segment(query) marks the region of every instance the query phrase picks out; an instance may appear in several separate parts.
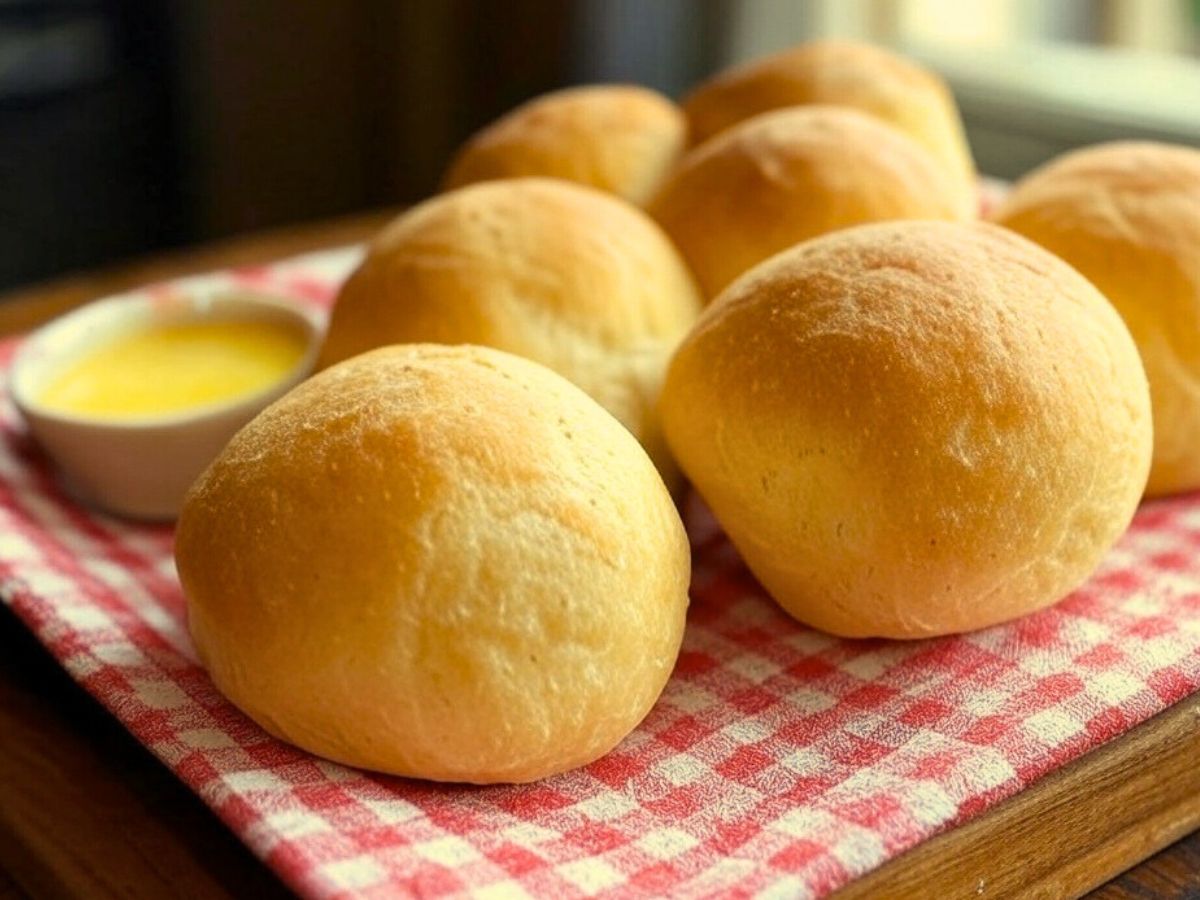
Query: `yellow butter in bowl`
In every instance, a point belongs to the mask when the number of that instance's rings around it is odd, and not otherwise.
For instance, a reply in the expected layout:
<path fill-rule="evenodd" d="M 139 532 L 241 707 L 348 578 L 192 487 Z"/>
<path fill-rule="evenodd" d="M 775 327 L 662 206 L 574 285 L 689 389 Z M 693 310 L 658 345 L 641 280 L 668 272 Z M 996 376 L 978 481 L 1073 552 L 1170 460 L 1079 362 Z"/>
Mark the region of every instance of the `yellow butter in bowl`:
<path fill-rule="evenodd" d="M 174 518 L 189 487 L 237 430 L 311 373 L 320 336 L 316 323 L 292 303 L 242 291 L 165 296 L 135 295 L 98 301 L 55 320 L 26 339 L 14 359 L 10 384 L 12 395 L 33 436 L 62 471 L 64 483 L 79 499 L 114 513 L 145 519 Z"/>
<path fill-rule="evenodd" d="M 114 421 L 180 413 L 250 396 L 279 382 L 295 368 L 307 350 L 308 334 L 290 322 L 269 320 L 232 320 L 228 321 L 196 321 L 153 326 L 116 339 L 79 358 L 50 380 L 37 398 L 45 410 Z"/>

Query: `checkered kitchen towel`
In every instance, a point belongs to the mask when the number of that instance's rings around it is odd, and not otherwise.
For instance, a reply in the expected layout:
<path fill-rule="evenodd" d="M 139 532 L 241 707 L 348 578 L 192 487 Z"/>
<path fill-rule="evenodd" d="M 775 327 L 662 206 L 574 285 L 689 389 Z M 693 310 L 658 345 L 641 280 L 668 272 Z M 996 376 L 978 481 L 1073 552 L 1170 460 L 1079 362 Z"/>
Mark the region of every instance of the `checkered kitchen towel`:
<path fill-rule="evenodd" d="M 646 721 L 609 756 L 580 771 L 521 787 L 452 787 L 370 775 L 321 761 L 271 739 L 224 701 L 198 666 L 183 623 L 183 602 L 172 564 L 170 530 L 123 524 L 73 506 L 24 434 L 7 399 L 0 397 L 0 593 L 68 671 L 211 806 L 226 823 L 293 888 L 308 897 L 446 896 L 469 892 L 481 896 L 822 895 L 950 825 L 961 822 L 1200 688 L 1200 495 L 1149 503 L 1088 585 L 1053 608 L 1011 624 L 966 636 L 912 643 L 840 640 L 802 627 L 782 614 L 757 586 L 693 500 L 688 511 L 696 561 L 688 628 L 677 671 Z M 201 279 L 198 285 L 240 284 L 275 290 L 321 306 L 357 258 L 355 251 L 339 251 Z"/>

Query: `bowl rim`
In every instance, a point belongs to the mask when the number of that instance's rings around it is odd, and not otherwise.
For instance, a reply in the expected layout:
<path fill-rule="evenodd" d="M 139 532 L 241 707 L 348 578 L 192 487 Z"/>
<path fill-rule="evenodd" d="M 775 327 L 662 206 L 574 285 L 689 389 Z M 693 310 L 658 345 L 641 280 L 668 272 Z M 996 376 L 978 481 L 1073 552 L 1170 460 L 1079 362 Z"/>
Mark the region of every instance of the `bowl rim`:
<path fill-rule="evenodd" d="M 8 370 L 8 391 L 21 415 L 70 427 L 119 431 L 134 431 L 188 426 L 266 405 L 268 398 L 273 399 L 300 383 L 314 368 L 321 344 L 322 328 L 316 315 L 285 295 L 225 285 L 201 290 L 182 290 L 160 295 L 133 293 L 100 298 L 56 317 L 22 338 Z M 169 315 L 172 322 L 200 321 L 235 317 L 237 308 L 250 312 L 257 310 L 287 317 L 300 327 L 305 339 L 304 353 L 283 376 L 252 392 L 168 413 L 109 418 L 67 412 L 43 406 L 26 385 L 32 367 L 79 359 L 94 349 L 153 324 L 154 315 Z M 72 351 L 38 355 L 48 339 L 91 319 L 100 319 L 129 315 L 129 324 L 92 341 L 84 340 Z"/>

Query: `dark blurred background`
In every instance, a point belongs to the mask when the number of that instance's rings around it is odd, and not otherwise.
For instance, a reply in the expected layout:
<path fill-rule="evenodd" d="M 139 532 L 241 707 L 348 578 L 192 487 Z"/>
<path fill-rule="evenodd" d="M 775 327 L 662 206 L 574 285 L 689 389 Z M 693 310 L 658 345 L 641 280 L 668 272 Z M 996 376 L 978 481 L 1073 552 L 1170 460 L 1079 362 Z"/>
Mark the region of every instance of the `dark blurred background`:
<path fill-rule="evenodd" d="M 674 95 L 721 66 L 821 34 L 868 39 L 911 53 L 944 73 L 957 93 L 981 170 L 1009 179 L 1069 147 L 1119 137 L 1150 137 L 1200 146 L 1200 0 L 495 0 L 0 0 L 0 289 L 166 247 L 421 198 L 433 190 L 449 153 L 470 132 L 526 97 L 566 84 L 594 80 L 639 81 Z"/>

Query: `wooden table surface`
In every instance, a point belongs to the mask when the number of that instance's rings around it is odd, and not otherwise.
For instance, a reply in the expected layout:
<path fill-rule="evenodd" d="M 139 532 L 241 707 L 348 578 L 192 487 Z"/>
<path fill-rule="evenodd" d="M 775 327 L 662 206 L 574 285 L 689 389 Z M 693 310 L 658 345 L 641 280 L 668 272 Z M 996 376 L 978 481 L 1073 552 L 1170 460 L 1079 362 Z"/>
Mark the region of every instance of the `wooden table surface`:
<path fill-rule="evenodd" d="M 0 608 L 0 900 L 49 897 L 154 898 L 177 895 L 196 898 L 288 897 L 288 891 L 200 802 L 60 669 L 10 611 Z M 1193 697 L 1043 780 L 975 820 L 922 844 L 842 891 L 846 897 L 1076 896 L 1093 889 L 1095 899 L 1200 897 L 1200 831 L 1183 838 L 1200 826 L 1200 697 Z M 390 216 L 374 213 L 225 242 L 27 289 L 0 298 L 0 335 L 18 333 L 83 302 L 145 283 L 190 273 L 259 262 L 366 239 Z"/>

